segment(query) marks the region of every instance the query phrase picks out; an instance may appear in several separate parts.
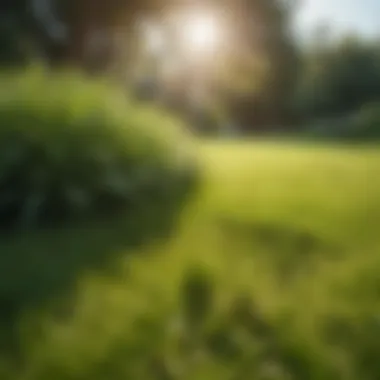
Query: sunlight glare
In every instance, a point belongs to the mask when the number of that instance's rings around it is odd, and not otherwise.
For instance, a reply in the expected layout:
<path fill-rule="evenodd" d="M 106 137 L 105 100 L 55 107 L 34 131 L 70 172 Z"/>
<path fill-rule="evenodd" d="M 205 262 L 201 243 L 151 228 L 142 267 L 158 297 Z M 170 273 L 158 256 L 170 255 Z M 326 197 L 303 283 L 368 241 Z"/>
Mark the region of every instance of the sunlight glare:
<path fill-rule="evenodd" d="M 183 23 L 181 27 L 182 33 L 182 38 L 186 48 L 192 54 L 202 55 L 212 53 L 216 48 L 219 42 L 219 29 L 215 18 L 205 14 L 201 15 L 189 15 Z"/>

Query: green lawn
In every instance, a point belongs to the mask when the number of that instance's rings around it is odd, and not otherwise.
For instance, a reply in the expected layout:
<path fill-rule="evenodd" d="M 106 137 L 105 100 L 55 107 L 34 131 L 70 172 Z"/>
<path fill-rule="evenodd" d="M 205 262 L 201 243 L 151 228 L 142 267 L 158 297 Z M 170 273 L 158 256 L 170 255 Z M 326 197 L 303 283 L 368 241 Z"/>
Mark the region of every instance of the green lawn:
<path fill-rule="evenodd" d="M 380 376 L 380 247 L 380 151 L 376 148 L 323 146 L 291 143 L 220 142 L 202 144 L 200 151 L 204 165 L 205 182 L 199 195 L 185 211 L 177 231 L 165 246 L 153 246 L 119 261 L 110 275 L 88 274 L 78 285 L 77 299 L 55 315 L 26 316 L 22 334 L 26 352 L 23 373 L 18 376 L 13 371 L 9 378 L 13 380 L 202 380 L 285 380 L 289 379 L 310 380 L 378 380 Z M 184 289 L 186 279 L 193 284 Z"/>

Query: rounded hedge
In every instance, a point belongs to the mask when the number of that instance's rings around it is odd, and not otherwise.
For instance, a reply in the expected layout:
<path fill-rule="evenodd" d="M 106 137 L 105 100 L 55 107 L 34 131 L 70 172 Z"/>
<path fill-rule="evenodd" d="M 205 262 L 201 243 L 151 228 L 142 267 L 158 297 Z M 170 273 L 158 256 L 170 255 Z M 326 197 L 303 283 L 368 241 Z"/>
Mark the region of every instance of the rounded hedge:
<path fill-rule="evenodd" d="M 79 77 L 64 75 L 49 77 L 35 74 L 21 77 L 16 75 L 1 82 L 0 97 L 0 228 L 2 232 L 6 229 L 34 228 L 102 215 L 127 212 L 126 217 L 135 219 L 134 214 L 147 207 L 151 210 L 152 197 L 158 202 L 176 203 L 178 196 L 188 191 L 186 185 L 195 178 L 192 163 L 184 160 L 188 148 L 175 130 L 168 116 L 134 103 L 109 90 L 101 83 L 91 83 Z"/>
<path fill-rule="evenodd" d="M 1 77 L 0 96 L 0 308 L 11 302 L 15 308 L 32 300 L 43 299 L 72 282 L 79 270 L 110 260 L 111 254 L 130 244 L 147 243 L 150 239 L 168 235 L 187 198 L 195 188 L 198 181 L 198 167 L 192 153 L 191 141 L 169 115 L 136 102 L 102 82 L 94 82 L 72 74 L 47 74 L 31 72 L 27 73 L 6 73 Z"/>

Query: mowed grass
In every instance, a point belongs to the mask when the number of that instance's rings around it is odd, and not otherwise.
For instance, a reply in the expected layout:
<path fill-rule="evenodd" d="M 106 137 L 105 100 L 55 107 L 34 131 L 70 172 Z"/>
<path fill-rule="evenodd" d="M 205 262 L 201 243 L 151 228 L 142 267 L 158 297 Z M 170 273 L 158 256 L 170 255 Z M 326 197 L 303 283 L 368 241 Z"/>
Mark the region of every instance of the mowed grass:
<path fill-rule="evenodd" d="M 75 297 L 56 301 L 58 308 L 26 316 L 20 328 L 23 346 L 23 368 L 20 373 L 9 368 L 8 377 L 15 380 L 80 379 L 88 380 L 199 379 L 221 380 L 258 379 L 330 379 L 359 380 L 380 378 L 378 355 L 380 351 L 380 150 L 376 148 L 285 143 L 243 142 L 201 143 L 200 153 L 204 162 L 204 184 L 199 195 L 183 213 L 182 220 L 170 241 L 162 246 L 153 245 L 118 262 L 112 272 L 103 275 L 88 273 L 79 281 Z M 185 293 L 184 282 L 199 278 L 197 291 Z M 242 306 L 246 316 L 237 317 Z"/>

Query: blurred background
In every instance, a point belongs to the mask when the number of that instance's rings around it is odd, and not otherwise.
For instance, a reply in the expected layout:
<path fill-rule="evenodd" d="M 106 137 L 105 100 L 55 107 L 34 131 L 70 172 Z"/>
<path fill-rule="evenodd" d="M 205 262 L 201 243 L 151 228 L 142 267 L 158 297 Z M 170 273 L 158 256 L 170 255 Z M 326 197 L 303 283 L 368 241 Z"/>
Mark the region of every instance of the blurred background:
<path fill-rule="evenodd" d="M 380 380 L 380 324 L 380 2 L 376 0 L 0 0 L 0 380 Z"/>
<path fill-rule="evenodd" d="M 253 133 L 279 133 L 324 134 L 377 134 L 370 126 L 359 128 L 354 121 L 363 107 L 374 110 L 379 99 L 379 29 L 377 18 L 379 7 L 376 1 L 367 0 L 360 4 L 350 1 L 265 1 L 154 1 L 77 2 L 66 1 L 18 0 L 2 2 L 1 9 L 1 58 L 4 65 L 18 65 L 37 60 L 50 67 L 61 66 L 75 67 L 95 75 L 108 75 L 129 90 L 133 88 L 137 95 L 162 106 L 167 106 L 191 124 L 193 129 L 205 134 L 238 135 Z"/>

